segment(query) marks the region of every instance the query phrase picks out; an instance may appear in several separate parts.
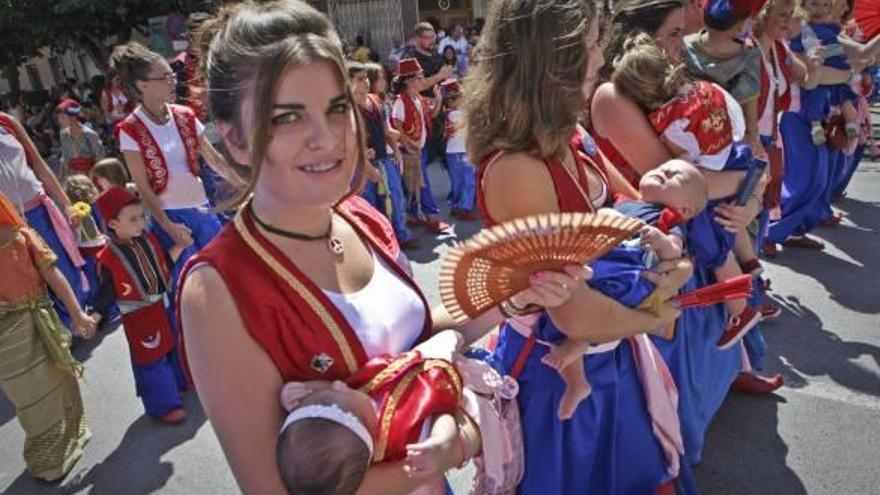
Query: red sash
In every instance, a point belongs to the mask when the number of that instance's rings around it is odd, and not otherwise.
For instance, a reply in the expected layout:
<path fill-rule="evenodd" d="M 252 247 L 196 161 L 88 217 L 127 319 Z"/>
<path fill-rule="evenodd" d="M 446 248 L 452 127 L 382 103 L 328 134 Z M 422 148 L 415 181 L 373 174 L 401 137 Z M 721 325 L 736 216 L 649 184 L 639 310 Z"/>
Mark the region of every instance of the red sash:
<path fill-rule="evenodd" d="M 118 246 L 111 242 L 97 254 L 98 262 L 112 274 L 116 296 L 122 315 L 122 320 L 133 364 L 142 365 L 152 363 L 166 355 L 174 347 L 174 337 L 168 316 L 166 312 L 163 294 L 149 294 L 138 278 L 136 270 L 123 255 Z M 158 242 L 150 233 L 144 232 L 150 248 L 147 254 L 159 268 L 159 276 L 163 285 L 167 290 L 170 274 Z"/>
<path fill-rule="evenodd" d="M 416 351 L 411 351 L 395 357 L 383 356 L 372 359 L 346 381 L 349 386 L 360 389 L 370 395 L 379 405 L 378 427 L 373 462 L 389 462 L 398 461 L 406 457 L 406 446 L 419 441 L 424 421 L 435 415 L 456 413 L 459 408 L 462 391 L 462 380 L 458 372 L 449 361 L 438 359 L 425 359 Z"/>
<path fill-rule="evenodd" d="M 142 120 L 133 112 L 118 124 L 118 129 L 124 131 L 138 143 L 152 191 L 158 195 L 162 193 L 167 186 L 169 173 L 166 161 L 159 145 Z M 184 147 L 191 173 L 196 176 L 200 176 L 200 168 L 198 159 L 199 147 L 195 114 L 193 110 L 184 106 L 171 104 L 169 107 L 171 115 L 174 120 Z"/>
<path fill-rule="evenodd" d="M 91 158 L 82 157 L 70 158 L 70 170 L 74 172 L 84 173 L 87 174 L 91 170 L 95 163 L 95 160 Z"/>
<path fill-rule="evenodd" d="M 188 261 L 181 276 L 183 281 L 193 266 L 207 263 L 218 272 L 229 290 L 249 334 L 267 353 L 284 381 L 323 380 L 344 379 L 359 370 L 367 361 L 367 356 L 356 334 L 342 314 L 318 286 L 307 277 L 280 251 L 258 231 L 246 207 L 221 232 L 214 240 Z M 360 197 L 351 194 L 334 208 L 398 275 L 419 294 L 425 308 L 426 316 L 420 340 L 428 335 L 432 326 L 428 304 L 415 282 L 398 264 L 399 247 L 388 220 Z M 181 338 L 182 358 L 186 365 L 185 340 Z"/>
<path fill-rule="evenodd" d="M 732 126 L 727 110 L 727 105 L 724 93 L 711 83 L 704 81 L 695 81 L 689 90 L 679 95 L 650 114 L 648 118 L 658 133 L 662 133 L 675 121 L 682 119 L 689 120 L 686 130 L 694 135 L 699 143 L 700 151 L 706 155 L 714 155 L 731 144 L 732 140 Z"/>

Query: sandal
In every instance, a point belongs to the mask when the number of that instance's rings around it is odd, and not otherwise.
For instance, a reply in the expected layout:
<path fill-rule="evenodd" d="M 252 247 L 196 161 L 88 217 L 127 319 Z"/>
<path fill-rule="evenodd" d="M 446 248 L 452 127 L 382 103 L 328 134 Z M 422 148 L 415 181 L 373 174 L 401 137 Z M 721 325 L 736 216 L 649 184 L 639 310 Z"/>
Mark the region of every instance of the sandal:
<path fill-rule="evenodd" d="M 822 242 L 806 236 L 799 237 L 790 237 L 783 242 L 783 246 L 787 247 L 817 250 L 823 250 L 825 246 Z"/>

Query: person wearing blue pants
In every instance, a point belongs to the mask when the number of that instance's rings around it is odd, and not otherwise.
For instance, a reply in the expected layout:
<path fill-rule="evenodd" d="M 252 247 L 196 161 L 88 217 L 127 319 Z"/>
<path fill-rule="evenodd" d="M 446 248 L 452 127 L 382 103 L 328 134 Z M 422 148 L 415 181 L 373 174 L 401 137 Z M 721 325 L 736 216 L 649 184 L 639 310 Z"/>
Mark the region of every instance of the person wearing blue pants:
<path fill-rule="evenodd" d="M 406 207 L 400 170 L 389 154 L 388 144 L 394 145 L 397 133 L 390 128 L 385 118 L 382 102 L 378 96 L 369 92 L 371 86 L 366 66 L 357 62 L 348 62 L 349 79 L 353 89 L 354 99 L 359 106 L 365 127 L 368 149 L 372 156 L 373 165 L 381 176 L 382 184 L 381 189 L 376 181 L 367 180 L 362 196 L 390 219 L 398 241 L 403 249 L 418 247 L 418 240 L 411 237 L 406 225 Z M 390 199 L 390 212 L 386 206 Z"/>
<path fill-rule="evenodd" d="M 462 94 L 461 86 L 457 80 L 451 80 L 443 83 L 444 99 L 448 107 L 446 126 L 447 143 L 446 150 L 446 163 L 452 176 L 451 199 L 451 214 L 463 220 L 477 220 L 475 209 L 475 168 L 467 159 L 465 138 L 462 133 L 458 131 L 463 115 L 459 107 L 460 98 Z"/>

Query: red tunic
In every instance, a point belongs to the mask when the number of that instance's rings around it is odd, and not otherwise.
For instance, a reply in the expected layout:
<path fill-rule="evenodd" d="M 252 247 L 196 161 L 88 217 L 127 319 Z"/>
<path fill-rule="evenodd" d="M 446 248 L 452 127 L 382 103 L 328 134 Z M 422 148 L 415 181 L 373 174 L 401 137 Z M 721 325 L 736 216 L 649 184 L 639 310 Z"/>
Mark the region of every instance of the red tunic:
<path fill-rule="evenodd" d="M 364 365 L 368 358 L 362 344 L 344 316 L 319 288 L 308 278 L 255 227 L 249 208 L 245 208 L 203 249 L 189 260 L 182 272 L 181 280 L 185 279 L 191 267 L 204 263 L 211 265 L 219 274 L 228 288 L 249 334 L 267 353 L 284 381 L 325 380 L 345 379 Z M 349 223 L 398 276 L 416 291 L 424 304 L 426 317 L 420 341 L 427 336 L 432 326 L 428 304 L 415 282 L 398 263 L 399 247 L 387 219 L 357 195 L 350 195 L 336 206 L 335 211 Z M 181 336 L 182 356 L 185 364 L 185 342 Z"/>
<path fill-rule="evenodd" d="M 373 458 L 373 462 L 388 462 L 399 461 L 406 457 L 406 445 L 419 442 L 424 422 L 434 416 L 444 414 L 455 414 L 459 409 L 462 393 L 462 380 L 458 372 L 450 362 L 442 359 L 426 359 L 417 351 L 410 351 L 397 356 L 380 356 L 370 360 L 361 369 L 345 381 L 350 387 L 360 389 L 370 395 L 378 405 L 378 429 Z"/>
<path fill-rule="evenodd" d="M 149 233 L 144 232 L 149 250 L 143 254 L 150 257 L 159 270 L 159 274 L 154 274 L 149 260 L 142 260 L 141 266 L 132 266 L 114 243 L 110 242 L 97 255 L 98 263 L 107 269 L 113 277 L 115 295 L 122 314 L 122 320 L 132 359 L 136 365 L 144 365 L 154 362 L 167 354 L 173 348 L 174 338 L 164 303 L 164 292 L 158 293 L 158 283 L 151 287 L 144 287 L 137 274 L 144 273 L 148 281 L 158 275 L 163 288 L 169 287 L 170 273 L 158 241 Z"/>
<path fill-rule="evenodd" d="M 126 132 L 132 139 L 136 141 L 140 150 L 151 188 L 155 194 L 159 195 L 166 189 L 169 178 L 168 167 L 160 147 L 143 121 L 133 112 L 118 124 L 118 129 Z M 175 122 L 185 150 L 190 171 L 196 176 L 200 176 L 200 167 L 198 159 L 199 147 L 195 113 L 191 108 L 173 104 L 169 106 L 171 115 Z"/>
<path fill-rule="evenodd" d="M 681 119 L 685 119 L 689 122 L 684 130 L 695 137 L 699 146 L 699 155 L 715 155 L 731 145 L 733 141 L 733 126 L 727 110 L 727 101 L 721 88 L 707 81 L 695 81 L 691 87 L 648 115 L 648 119 L 659 134 L 665 131 L 672 123 Z"/>

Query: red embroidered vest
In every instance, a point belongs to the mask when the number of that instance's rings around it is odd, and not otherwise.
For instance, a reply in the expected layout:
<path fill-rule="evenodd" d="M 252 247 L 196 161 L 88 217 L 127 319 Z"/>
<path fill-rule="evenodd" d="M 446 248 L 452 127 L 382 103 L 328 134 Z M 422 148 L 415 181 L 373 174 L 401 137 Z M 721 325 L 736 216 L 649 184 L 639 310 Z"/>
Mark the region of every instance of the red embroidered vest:
<path fill-rule="evenodd" d="M 431 127 L 431 120 L 428 112 L 430 108 L 427 99 L 420 95 L 416 96 L 421 104 L 421 114 L 412 98 L 408 94 L 403 94 L 396 98 L 402 102 L 404 109 L 404 122 L 396 122 L 392 118 L 392 123 L 396 124 L 395 128 L 412 140 L 416 142 L 420 142 L 423 132 L 430 135 Z"/>
<path fill-rule="evenodd" d="M 406 457 L 406 445 L 419 442 L 424 421 L 436 415 L 445 414 L 455 414 L 459 408 L 462 392 L 462 380 L 458 372 L 450 362 L 442 359 L 425 359 L 416 351 L 410 351 L 397 356 L 381 356 L 370 360 L 356 373 L 346 380 L 346 384 L 369 394 L 379 406 L 378 429 L 373 458 L 373 462 L 392 462 L 401 460 Z"/>
<path fill-rule="evenodd" d="M 168 167 L 161 149 L 145 124 L 133 111 L 118 126 L 119 130 L 125 131 L 129 136 L 137 142 L 141 153 L 148 178 L 153 192 L 159 195 L 166 189 L 169 176 Z M 196 117 L 194 111 L 187 107 L 173 104 L 168 107 L 174 120 L 182 141 L 190 170 L 194 176 L 200 176 L 200 168 L 198 159 L 199 149 L 199 144 L 196 126 Z"/>
<path fill-rule="evenodd" d="M 142 365 L 154 362 L 167 354 L 174 347 L 174 338 L 165 305 L 164 294 L 150 294 L 148 289 L 144 287 L 137 275 L 139 267 L 133 266 L 114 243 L 110 241 L 97 255 L 98 263 L 104 267 L 112 274 L 116 298 L 122 314 L 122 320 L 132 359 L 135 364 Z M 149 233 L 145 231 L 144 235 L 150 248 L 146 253 L 159 269 L 159 276 L 164 287 L 169 288 L 170 273 L 158 241 Z"/>
<path fill-rule="evenodd" d="M 211 265 L 220 275 L 229 290 L 249 334 L 267 353 L 284 381 L 323 380 L 344 379 L 359 370 L 367 361 L 367 356 L 357 336 L 343 315 L 318 287 L 307 277 L 279 250 L 258 231 L 246 207 L 220 233 L 214 240 L 188 261 L 179 280 L 184 280 L 193 266 L 204 263 Z M 424 305 L 426 317 L 419 340 L 423 340 L 429 333 L 432 326 L 428 304 L 412 277 L 397 263 L 400 250 L 388 220 L 359 196 L 349 195 L 334 208 L 347 221 L 399 277 L 417 292 Z M 181 336 L 182 357 L 186 365 L 185 339 Z"/>
<path fill-rule="evenodd" d="M 686 130 L 694 135 L 697 140 L 702 153 L 708 155 L 714 155 L 731 144 L 732 140 L 732 125 L 727 110 L 727 103 L 723 92 L 711 83 L 706 81 L 697 81 L 691 84 L 691 88 L 665 104 L 650 114 L 648 118 L 658 133 L 662 133 L 675 121 L 682 119 L 689 120 Z"/>

